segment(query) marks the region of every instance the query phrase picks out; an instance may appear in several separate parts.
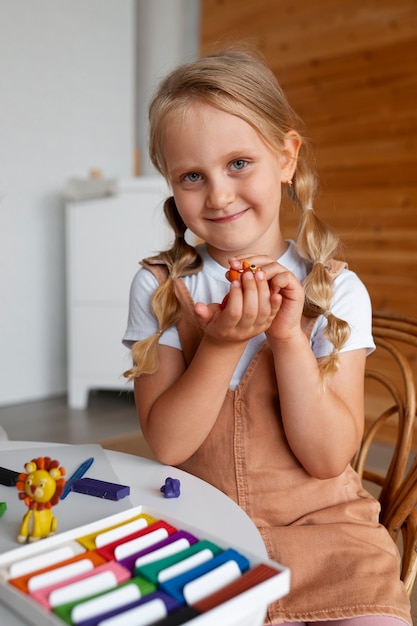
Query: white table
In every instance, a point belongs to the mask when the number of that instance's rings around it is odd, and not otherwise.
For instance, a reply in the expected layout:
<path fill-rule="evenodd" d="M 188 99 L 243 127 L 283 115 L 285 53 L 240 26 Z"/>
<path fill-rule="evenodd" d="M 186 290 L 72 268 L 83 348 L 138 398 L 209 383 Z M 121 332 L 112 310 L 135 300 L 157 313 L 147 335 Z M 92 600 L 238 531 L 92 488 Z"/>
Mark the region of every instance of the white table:
<path fill-rule="evenodd" d="M 180 470 L 135 456 L 106 450 L 105 454 L 109 461 L 121 484 L 129 485 L 131 490 L 130 499 L 133 505 L 143 505 L 147 508 L 157 510 L 163 515 L 171 516 L 201 530 L 202 534 L 215 536 L 226 543 L 256 555 L 263 559 L 267 559 L 267 553 L 262 539 L 256 527 L 243 510 L 221 492 L 207 483 Z M 6 451 L 35 448 L 46 448 L 57 444 L 33 442 L 0 441 L 0 465 L 2 465 L 1 451 Z M 180 479 L 182 493 L 178 499 L 164 498 L 159 490 L 168 476 Z M 9 626 L 21 626 L 27 623 L 8 610 L 4 605 L 0 604 L 0 623 Z M 0 486 L 0 501 L 5 489 L 14 489 Z"/>

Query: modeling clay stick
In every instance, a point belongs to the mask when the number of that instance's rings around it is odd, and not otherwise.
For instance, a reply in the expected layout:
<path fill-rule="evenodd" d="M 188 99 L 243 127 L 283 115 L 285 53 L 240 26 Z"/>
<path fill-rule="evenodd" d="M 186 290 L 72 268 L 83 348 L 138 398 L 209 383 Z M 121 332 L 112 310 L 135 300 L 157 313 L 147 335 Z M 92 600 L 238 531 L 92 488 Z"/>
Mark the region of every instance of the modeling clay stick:
<path fill-rule="evenodd" d="M 83 478 L 72 484 L 72 491 L 105 499 L 114 500 L 114 501 L 122 499 L 130 494 L 130 487 L 128 486 L 108 482 L 90 478 Z"/>
<path fill-rule="evenodd" d="M 101 616 L 109 611 L 122 608 L 138 600 L 142 597 L 156 591 L 155 585 L 139 577 L 135 577 L 124 582 L 109 591 L 77 601 L 64 604 L 54 607 L 54 613 L 68 624 L 76 624 L 87 623 L 91 619 L 96 623 L 101 621 Z"/>
<path fill-rule="evenodd" d="M 90 570 L 106 562 L 106 559 L 94 551 L 89 551 L 81 553 L 57 563 L 50 565 L 41 566 L 39 569 L 9 580 L 9 583 L 25 593 L 33 592 L 43 587 L 51 585 L 59 580 L 65 580 L 65 577 L 69 578 L 72 570 L 75 575 L 84 570 Z M 89 566 L 83 568 L 83 564 L 78 570 L 76 565 L 74 570 L 67 568 L 82 561 Z M 44 553 L 41 553 L 40 558 L 44 557 Z"/>
<path fill-rule="evenodd" d="M 65 499 L 72 489 L 72 485 L 77 481 L 83 477 L 90 467 L 94 461 L 94 457 L 90 457 L 79 466 L 75 471 L 68 479 L 65 484 L 63 492 L 61 496 L 61 500 Z"/>
<path fill-rule="evenodd" d="M 154 583 L 162 582 L 178 575 L 187 569 L 187 560 L 202 551 L 206 550 L 210 550 L 212 556 L 215 556 L 223 551 L 219 546 L 207 540 L 201 540 L 194 543 L 188 548 L 170 556 L 148 564 L 135 566 L 135 573 L 140 575 Z M 182 566 L 185 561 L 185 567 Z M 171 537 L 176 536 L 171 534 Z"/>
<path fill-rule="evenodd" d="M 15 487 L 18 479 L 19 477 L 19 472 L 2 467 L 0 467 L 0 484 L 6 486 L 11 486 Z"/>
<path fill-rule="evenodd" d="M 115 561 L 104 563 L 92 569 L 91 571 L 80 574 L 70 579 L 56 583 L 48 587 L 44 587 L 35 591 L 29 595 L 33 598 L 47 610 L 59 605 L 78 600 L 110 590 L 130 578 L 130 572 Z"/>
<path fill-rule="evenodd" d="M 177 528 L 169 524 L 163 520 L 159 520 L 143 529 L 130 535 L 97 549 L 98 552 L 108 560 L 116 559 L 117 560 L 123 560 L 132 555 L 137 555 L 146 549 L 154 549 L 153 546 L 166 539 L 171 535 L 177 532 Z"/>
<path fill-rule="evenodd" d="M 184 606 L 176 611 L 172 612 L 166 617 L 153 623 L 152 626 L 179 626 L 184 624 L 199 616 L 201 613 L 193 607 L 189 606 Z"/>
<path fill-rule="evenodd" d="M 174 578 L 167 580 L 160 584 L 162 590 L 176 598 L 181 603 L 194 604 L 205 597 L 219 590 L 223 585 L 228 584 L 240 576 L 241 574 L 249 569 L 249 562 L 247 558 L 230 548 L 197 567 L 186 572 Z"/>
<path fill-rule="evenodd" d="M 198 602 L 193 606 L 201 612 L 206 612 L 234 597 L 277 575 L 277 570 L 270 567 L 264 564 L 260 564 L 244 574 L 233 582 Z"/>

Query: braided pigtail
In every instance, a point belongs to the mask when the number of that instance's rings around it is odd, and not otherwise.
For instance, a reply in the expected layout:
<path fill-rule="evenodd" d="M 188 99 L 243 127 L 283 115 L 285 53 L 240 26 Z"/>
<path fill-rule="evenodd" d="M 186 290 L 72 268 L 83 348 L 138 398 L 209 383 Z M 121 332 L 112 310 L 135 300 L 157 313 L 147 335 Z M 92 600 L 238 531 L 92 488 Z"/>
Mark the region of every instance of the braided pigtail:
<path fill-rule="evenodd" d="M 134 343 L 131 350 L 134 366 L 124 374 L 125 378 L 132 379 L 142 374 L 151 374 L 156 372 L 159 366 L 157 353 L 158 341 L 164 331 L 178 324 L 182 316 L 181 306 L 175 292 L 175 280 L 182 276 L 197 273 L 202 265 L 202 260 L 196 249 L 185 241 L 186 227 L 178 211 L 173 196 L 165 200 L 164 213 L 175 234 L 173 246 L 169 250 L 162 252 L 156 257 L 149 259 L 150 263 L 167 266 L 167 279 L 160 284 L 153 294 L 151 305 L 153 312 L 158 321 L 159 330 L 146 339 Z"/>
<path fill-rule="evenodd" d="M 304 315 L 313 318 L 323 314 L 327 320 L 326 337 L 333 345 L 333 351 L 319 363 L 324 378 L 336 372 L 339 366 L 339 351 L 349 337 L 350 331 L 348 323 L 336 317 L 330 311 L 334 290 L 333 280 L 329 272 L 328 262 L 338 250 L 339 240 L 335 232 L 317 216 L 313 208 L 313 201 L 316 191 L 317 184 L 315 175 L 307 165 L 301 153 L 293 185 L 289 187 L 289 193 L 293 201 L 297 203 L 302 210 L 297 238 L 297 245 L 300 255 L 311 263 L 311 270 L 306 277 L 303 283 L 305 294 Z"/>

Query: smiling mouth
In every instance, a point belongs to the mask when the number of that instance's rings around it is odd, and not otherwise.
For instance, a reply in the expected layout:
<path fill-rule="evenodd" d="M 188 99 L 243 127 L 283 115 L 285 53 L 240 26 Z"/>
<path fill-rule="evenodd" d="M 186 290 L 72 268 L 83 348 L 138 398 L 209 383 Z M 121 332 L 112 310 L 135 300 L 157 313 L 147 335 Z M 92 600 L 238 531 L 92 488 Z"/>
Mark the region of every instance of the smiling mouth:
<path fill-rule="evenodd" d="M 220 224 L 226 223 L 230 223 L 237 220 L 245 214 L 248 210 L 249 209 L 245 209 L 233 215 L 229 215 L 221 217 L 214 218 L 210 218 L 209 221 Z"/>

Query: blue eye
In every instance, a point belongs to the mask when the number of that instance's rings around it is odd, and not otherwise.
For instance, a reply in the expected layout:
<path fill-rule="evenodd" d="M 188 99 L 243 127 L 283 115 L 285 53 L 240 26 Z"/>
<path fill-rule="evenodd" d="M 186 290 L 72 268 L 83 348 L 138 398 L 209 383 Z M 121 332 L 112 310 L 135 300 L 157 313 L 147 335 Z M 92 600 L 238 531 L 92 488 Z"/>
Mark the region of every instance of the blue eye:
<path fill-rule="evenodd" d="M 201 175 L 196 172 L 190 172 L 184 176 L 184 181 L 187 182 L 198 182 L 200 179 L 201 181 Z"/>
<path fill-rule="evenodd" d="M 243 159 L 238 159 L 231 164 L 231 169 L 237 170 L 241 170 L 245 168 L 247 164 L 247 161 Z"/>

